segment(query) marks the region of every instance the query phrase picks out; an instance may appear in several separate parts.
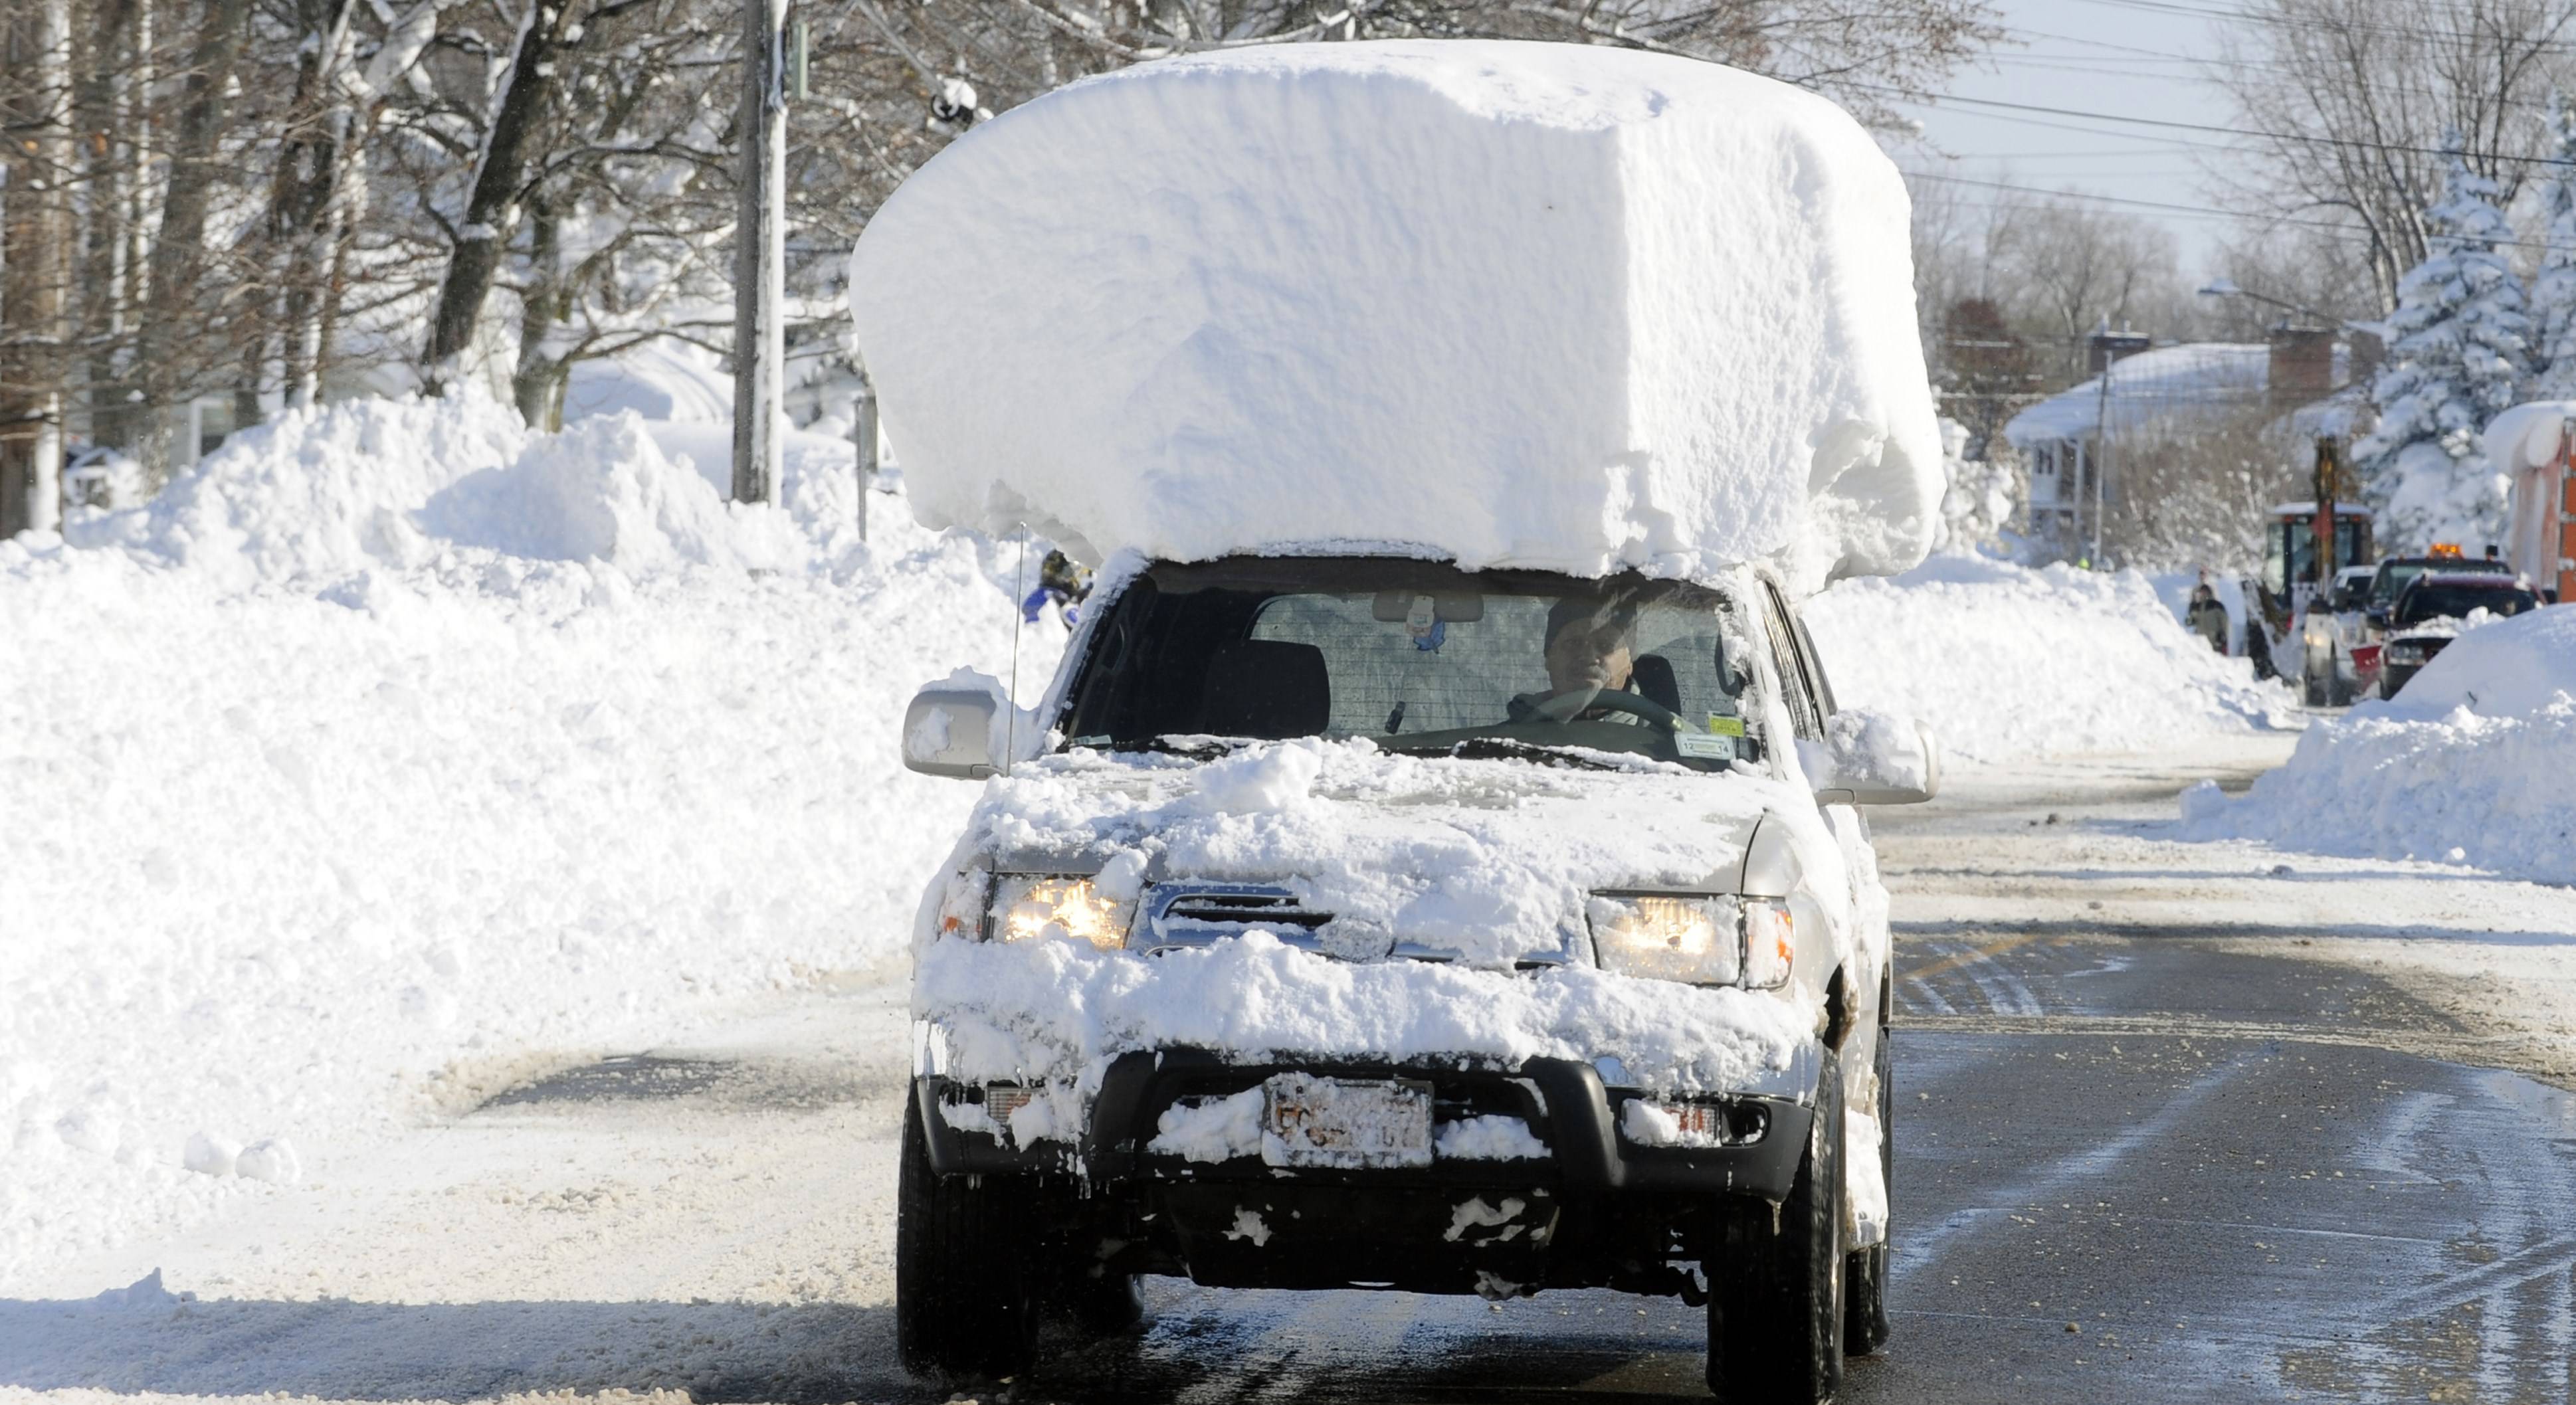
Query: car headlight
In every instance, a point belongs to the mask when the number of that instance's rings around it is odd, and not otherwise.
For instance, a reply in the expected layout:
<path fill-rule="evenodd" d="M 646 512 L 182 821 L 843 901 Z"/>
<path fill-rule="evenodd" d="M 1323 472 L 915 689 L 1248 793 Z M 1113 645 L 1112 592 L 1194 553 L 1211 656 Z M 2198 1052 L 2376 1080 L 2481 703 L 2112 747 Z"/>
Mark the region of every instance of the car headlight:
<path fill-rule="evenodd" d="M 2410 642 L 2394 642 L 2386 647 L 2386 657 L 2390 662 L 2403 663 L 2419 663 L 2425 658 L 2425 652 L 2421 644 Z"/>
<path fill-rule="evenodd" d="M 1706 984 L 1731 984 L 1739 977 L 1741 965 L 1733 902 L 1729 899 L 1649 896 L 1627 897 L 1593 897 L 1588 912 L 1600 966 L 1621 974 Z"/>
<path fill-rule="evenodd" d="M 995 880 L 989 934 L 1002 942 L 1021 942 L 1059 936 L 1080 940 L 1104 951 L 1124 947 L 1134 903 L 1114 902 L 1099 895 L 1091 879 L 1082 877 L 1005 875 Z"/>
<path fill-rule="evenodd" d="M 1615 973 L 1707 985 L 1741 984 L 1756 989 L 1776 988 L 1787 983 L 1794 958 L 1794 923 L 1786 903 L 1717 896 L 1596 896 L 1589 902 L 1588 915 L 1599 965 Z"/>

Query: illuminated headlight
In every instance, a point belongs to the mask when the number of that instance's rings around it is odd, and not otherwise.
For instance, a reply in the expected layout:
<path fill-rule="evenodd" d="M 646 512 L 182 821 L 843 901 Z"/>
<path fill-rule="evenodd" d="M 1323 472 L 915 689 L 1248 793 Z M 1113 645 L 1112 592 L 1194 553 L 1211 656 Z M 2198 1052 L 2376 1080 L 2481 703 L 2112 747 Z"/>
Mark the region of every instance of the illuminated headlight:
<path fill-rule="evenodd" d="M 1098 895 L 1090 878 L 1004 875 L 996 880 L 991 908 L 991 936 L 1008 943 L 1058 936 L 1084 941 L 1100 950 L 1115 950 L 1124 946 L 1134 903 L 1113 902 Z"/>
<path fill-rule="evenodd" d="M 2401 641 L 2389 643 L 2386 647 L 2386 657 L 2389 662 L 2413 664 L 2422 662 L 2426 656 L 2425 648 L 2419 643 Z"/>
<path fill-rule="evenodd" d="M 1794 959 L 1794 921 L 1787 903 L 1761 898 L 1636 896 L 1595 896 L 1587 908 L 1598 960 L 1602 968 L 1622 974 L 1708 985 L 1738 984 L 1757 989 L 1774 989 L 1788 983 Z"/>

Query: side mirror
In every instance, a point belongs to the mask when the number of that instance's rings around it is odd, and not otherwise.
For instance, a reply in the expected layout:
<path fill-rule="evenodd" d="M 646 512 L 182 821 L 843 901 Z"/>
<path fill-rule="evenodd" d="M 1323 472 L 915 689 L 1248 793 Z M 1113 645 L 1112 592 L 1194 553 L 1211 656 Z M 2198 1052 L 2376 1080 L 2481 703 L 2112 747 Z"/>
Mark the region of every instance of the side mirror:
<path fill-rule="evenodd" d="M 1920 803 L 1931 800 L 1938 791 L 1940 766 L 1938 746 L 1929 730 L 1902 716 L 1867 710 L 1847 710 L 1828 718 L 1826 742 L 1799 741 L 1800 766 L 1806 771 L 1818 804 L 1885 805 Z"/>
<path fill-rule="evenodd" d="M 994 727 L 1009 705 L 996 680 L 973 674 L 969 679 L 955 679 L 925 688 L 915 696 L 906 710 L 901 739 L 903 761 L 910 770 L 929 775 L 979 780 L 1000 772 Z M 989 687 L 960 686 L 961 682 L 982 682 Z"/>

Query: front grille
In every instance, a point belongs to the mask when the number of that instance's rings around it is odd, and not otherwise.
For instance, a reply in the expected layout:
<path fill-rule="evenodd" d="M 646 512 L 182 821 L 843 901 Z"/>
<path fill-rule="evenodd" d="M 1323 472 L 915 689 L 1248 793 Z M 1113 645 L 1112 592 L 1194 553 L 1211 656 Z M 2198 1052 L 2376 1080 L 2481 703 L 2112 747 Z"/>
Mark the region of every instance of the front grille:
<path fill-rule="evenodd" d="M 1314 908 L 1283 888 L 1263 885 L 1200 883 L 1159 884 L 1150 892 L 1130 946 L 1149 951 L 1202 947 L 1259 928 L 1271 932 L 1285 943 L 1310 950 L 1321 949 L 1315 933 L 1332 920 L 1334 914 Z"/>

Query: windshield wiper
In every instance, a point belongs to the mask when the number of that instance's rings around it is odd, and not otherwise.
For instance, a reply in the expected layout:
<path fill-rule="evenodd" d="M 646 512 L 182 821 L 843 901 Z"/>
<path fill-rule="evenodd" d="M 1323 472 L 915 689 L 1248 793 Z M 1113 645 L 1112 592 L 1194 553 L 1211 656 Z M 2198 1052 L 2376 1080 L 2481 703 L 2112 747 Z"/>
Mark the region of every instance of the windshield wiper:
<path fill-rule="evenodd" d="M 1116 752 L 1147 752 L 1174 755 L 1197 760 L 1213 760 L 1232 754 L 1237 744 L 1221 741 L 1183 741 L 1162 734 L 1146 737 L 1112 740 L 1102 745 L 1100 749 Z"/>
<path fill-rule="evenodd" d="M 1382 748 L 1393 751 L 1415 751 L 1447 755 L 1459 759 L 1524 759 L 1546 764 L 1578 768 L 1617 771 L 1619 766 L 1596 757 L 1555 747 L 1503 737 L 1476 737 L 1436 746 L 1409 747 L 1381 741 Z"/>

